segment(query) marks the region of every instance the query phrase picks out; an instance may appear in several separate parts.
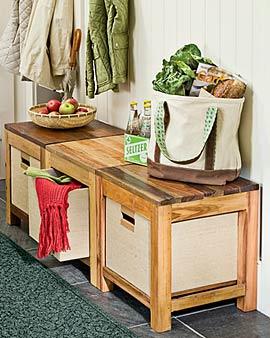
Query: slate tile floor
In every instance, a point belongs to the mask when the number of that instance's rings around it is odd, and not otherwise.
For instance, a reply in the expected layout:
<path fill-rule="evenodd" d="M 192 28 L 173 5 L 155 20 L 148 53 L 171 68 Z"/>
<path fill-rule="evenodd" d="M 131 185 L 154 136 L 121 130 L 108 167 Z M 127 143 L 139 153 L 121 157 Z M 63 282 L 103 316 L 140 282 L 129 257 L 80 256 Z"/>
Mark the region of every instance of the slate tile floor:
<path fill-rule="evenodd" d="M 194 338 L 199 337 L 204 338 L 270 338 L 270 319 L 258 312 L 244 313 L 238 311 L 232 302 L 214 305 L 207 308 L 201 308 L 197 311 L 191 310 L 183 312 L 175 313 L 172 322 L 172 331 L 161 334 L 157 334 L 152 331 L 149 326 L 150 313 L 148 309 L 126 293 L 119 289 L 109 293 L 102 293 L 88 282 L 89 278 L 89 271 L 88 267 L 79 261 L 72 261 L 61 264 L 52 256 L 41 261 L 44 265 L 51 269 L 80 290 L 84 296 L 100 306 L 103 310 L 135 332 L 139 337 L 190 338 Z M 7 226 L 5 222 L 5 206 L 4 181 L 0 179 L 0 232 L 4 233 L 30 253 L 35 256 L 37 244 L 24 232 L 19 228 L 15 226 Z"/>

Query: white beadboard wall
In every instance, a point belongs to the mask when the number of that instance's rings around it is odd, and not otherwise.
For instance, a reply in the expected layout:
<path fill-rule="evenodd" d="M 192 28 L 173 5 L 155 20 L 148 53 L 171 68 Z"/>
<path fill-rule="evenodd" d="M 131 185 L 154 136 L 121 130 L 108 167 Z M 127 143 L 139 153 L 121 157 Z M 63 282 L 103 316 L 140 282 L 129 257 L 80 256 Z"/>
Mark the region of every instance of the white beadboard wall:
<path fill-rule="evenodd" d="M 129 101 L 135 99 L 140 101 L 153 96 L 151 82 L 155 74 L 160 70 L 162 59 L 168 57 L 184 44 L 192 42 L 197 43 L 205 54 L 227 69 L 240 73 L 248 82 L 249 87 L 245 107 L 243 112 L 240 133 L 240 140 L 243 159 L 243 175 L 260 183 L 263 189 L 262 232 L 262 259 L 259 263 L 259 310 L 270 316 L 270 222 L 269 218 L 270 190 L 270 111 L 268 107 L 270 70 L 269 60 L 270 46 L 269 34 L 270 30 L 270 0 L 130 0 L 130 51 L 129 82 L 120 87 L 120 93 L 114 93 L 110 92 L 96 97 L 94 101 L 98 108 L 98 114 L 99 118 L 124 129 L 128 120 Z M 82 80 L 84 78 L 82 69 Z M 85 13 L 89 12 L 84 8 Z"/>
<path fill-rule="evenodd" d="M 7 72 L 4 68 L 0 67 L 0 98 L 1 102 L 0 111 L 0 179 L 5 177 L 4 145 L 3 136 L 4 135 L 3 130 L 4 124 L 9 122 L 13 122 L 14 118 L 14 79 L 13 75 Z M 8 13 L 11 8 L 11 1 L 2 1 L 0 4 L 0 13 Z M 2 16 L 0 22 L 0 37 L 4 30 L 8 21 L 8 16 Z"/>

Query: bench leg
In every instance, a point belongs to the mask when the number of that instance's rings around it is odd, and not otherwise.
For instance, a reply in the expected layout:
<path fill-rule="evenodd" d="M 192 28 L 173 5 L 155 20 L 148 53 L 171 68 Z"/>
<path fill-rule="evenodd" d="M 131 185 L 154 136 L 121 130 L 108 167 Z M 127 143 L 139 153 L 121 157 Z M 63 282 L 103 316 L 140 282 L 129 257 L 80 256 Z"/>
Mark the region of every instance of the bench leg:
<path fill-rule="evenodd" d="M 19 220 L 16 216 L 12 214 L 11 209 L 11 148 L 9 144 L 8 137 L 8 133 L 5 129 L 5 160 L 6 180 L 6 223 L 9 225 L 16 224 L 16 225 L 20 224 Z"/>
<path fill-rule="evenodd" d="M 171 329 L 171 274 L 171 206 L 160 206 L 158 207 L 153 207 L 151 223 L 151 288 L 150 299 L 151 325 L 152 329 L 158 332 L 163 332 Z"/>
<path fill-rule="evenodd" d="M 238 250 L 238 283 L 244 283 L 246 286 L 246 292 L 245 296 L 237 299 L 237 308 L 245 312 L 256 310 L 257 306 L 257 271 L 258 249 L 258 227 L 259 191 L 252 191 L 248 193 L 248 209 L 239 213 Z"/>
<path fill-rule="evenodd" d="M 96 225 L 92 224 L 91 231 L 91 236 L 94 240 L 91 240 L 91 271 L 94 271 L 95 276 L 95 285 L 91 277 L 91 283 L 93 284 L 103 292 L 107 292 L 113 290 L 113 283 L 106 279 L 103 275 L 103 269 L 106 265 L 106 201 L 103 194 L 102 179 L 98 175 L 95 179 L 95 189 L 94 196 L 95 194 L 96 206 L 95 211 L 96 213 L 95 224 Z"/>

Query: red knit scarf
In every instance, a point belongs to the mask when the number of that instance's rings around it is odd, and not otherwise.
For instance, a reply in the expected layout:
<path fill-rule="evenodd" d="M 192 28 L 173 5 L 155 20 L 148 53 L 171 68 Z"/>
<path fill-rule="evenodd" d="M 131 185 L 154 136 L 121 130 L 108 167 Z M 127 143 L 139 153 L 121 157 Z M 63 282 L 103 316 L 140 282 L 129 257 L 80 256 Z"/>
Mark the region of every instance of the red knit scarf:
<path fill-rule="evenodd" d="M 39 238 L 39 242 L 37 254 L 37 258 L 43 258 L 47 256 L 51 253 L 57 253 L 63 251 L 70 250 L 70 247 L 67 235 L 69 231 L 69 226 L 67 216 L 67 210 L 69 206 L 68 201 L 68 193 L 73 190 L 82 187 L 78 182 L 71 182 L 66 184 L 60 185 L 47 179 L 40 178 L 36 178 L 36 188 L 39 204 L 41 220 Z"/>

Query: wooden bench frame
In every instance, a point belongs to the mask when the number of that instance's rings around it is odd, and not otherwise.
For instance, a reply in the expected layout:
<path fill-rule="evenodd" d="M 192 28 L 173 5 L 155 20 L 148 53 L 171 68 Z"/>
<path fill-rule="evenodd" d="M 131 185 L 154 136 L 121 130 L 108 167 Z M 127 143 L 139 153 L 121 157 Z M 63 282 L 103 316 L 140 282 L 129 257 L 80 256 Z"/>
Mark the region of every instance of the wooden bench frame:
<path fill-rule="evenodd" d="M 50 154 L 43 148 L 38 145 L 31 142 L 26 139 L 11 132 L 5 129 L 5 149 L 6 181 L 6 220 L 7 224 L 11 225 L 17 225 L 21 223 L 21 219 L 28 222 L 28 215 L 18 208 L 12 204 L 11 187 L 11 146 L 40 161 L 41 168 L 47 168 L 49 163 Z"/>
<path fill-rule="evenodd" d="M 89 258 L 81 259 L 84 263 L 91 267 L 91 282 L 94 286 L 99 287 L 99 282 L 97 268 L 95 248 L 96 244 L 96 201 L 96 189 L 99 189 L 96 183 L 95 168 L 82 165 L 82 159 L 80 158 L 75 162 L 65 157 L 65 153 L 61 149 L 55 152 L 55 147 L 63 145 L 65 143 L 79 142 L 104 139 L 105 140 L 111 137 L 123 135 L 123 130 L 109 125 L 101 121 L 95 120 L 88 126 L 69 131 L 56 130 L 56 131 L 38 127 L 30 122 L 14 123 L 5 125 L 5 142 L 6 164 L 6 222 L 10 225 L 22 225 L 21 221 L 26 224 L 28 223 L 28 215 L 24 212 L 12 204 L 11 187 L 11 146 L 40 161 L 41 168 L 46 169 L 52 167 L 72 177 L 85 185 L 89 188 L 90 208 L 89 216 L 90 232 L 90 245 L 92 253 Z M 109 165 L 108 158 L 104 158 L 104 166 Z M 24 230 L 29 231 L 26 227 Z"/>
<path fill-rule="evenodd" d="M 257 270 L 258 248 L 258 208 L 259 190 L 215 197 L 206 198 L 202 200 L 168 205 L 157 205 L 105 179 L 97 176 L 96 180 L 98 188 L 96 198 L 97 204 L 96 255 L 97 271 L 100 288 L 103 292 L 110 291 L 114 283 L 133 296 L 150 309 L 151 313 L 151 327 L 158 332 L 163 332 L 171 329 L 171 313 L 176 311 L 223 300 L 237 298 L 237 307 L 244 312 L 255 310 L 257 305 Z M 223 214 L 232 212 L 238 212 L 238 246 L 237 269 L 237 280 L 222 284 L 209 286 L 172 295 L 171 289 L 172 269 L 171 226 L 172 222 L 188 220 L 198 218 Z M 106 267 L 106 196 L 127 208 L 146 217 L 151 223 L 151 286 L 150 297 L 117 274 Z"/>
<path fill-rule="evenodd" d="M 91 283 L 103 291 L 109 291 L 115 283 L 125 290 L 149 308 L 151 312 L 151 327 L 158 332 L 163 332 L 171 329 L 171 312 L 228 299 L 237 298 L 237 307 L 244 311 L 251 311 L 256 309 L 257 299 L 257 269 L 258 247 L 258 208 L 259 190 L 234 193 L 229 195 L 203 198 L 197 201 L 172 201 L 171 196 L 164 192 L 164 198 L 160 200 L 153 198 L 155 187 L 149 192 L 148 198 L 139 192 L 139 188 L 129 189 L 123 185 L 121 180 L 115 183 L 101 175 L 98 169 L 91 166 L 83 167 L 80 157 L 72 162 L 70 157 L 66 159 L 60 145 L 42 147 L 33 143 L 25 138 L 6 130 L 6 155 L 7 223 L 11 224 L 16 217 L 22 218 L 14 209 L 11 203 L 11 183 L 10 152 L 12 146 L 41 161 L 41 168 L 52 167 L 76 179 L 89 187 L 90 195 L 90 213 Z M 171 223 L 198 218 L 223 214 L 232 212 L 238 212 L 238 241 L 237 280 L 215 285 L 209 285 L 198 289 L 188 290 L 174 295 L 171 291 L 172 268 L 171 249 Z M 117 274 L 106 267 L 106 196 L 132 211 L 142 215 L 151 222 L 151 288 L 150 297 Z M 104 157 L 104 164 L 98 167 L 109 166 L 108 159 Z M 136 173 L 140 178 L 140 168 L 136 167 Z M 134 178 L 138 183 L 139 179 Z"/>

